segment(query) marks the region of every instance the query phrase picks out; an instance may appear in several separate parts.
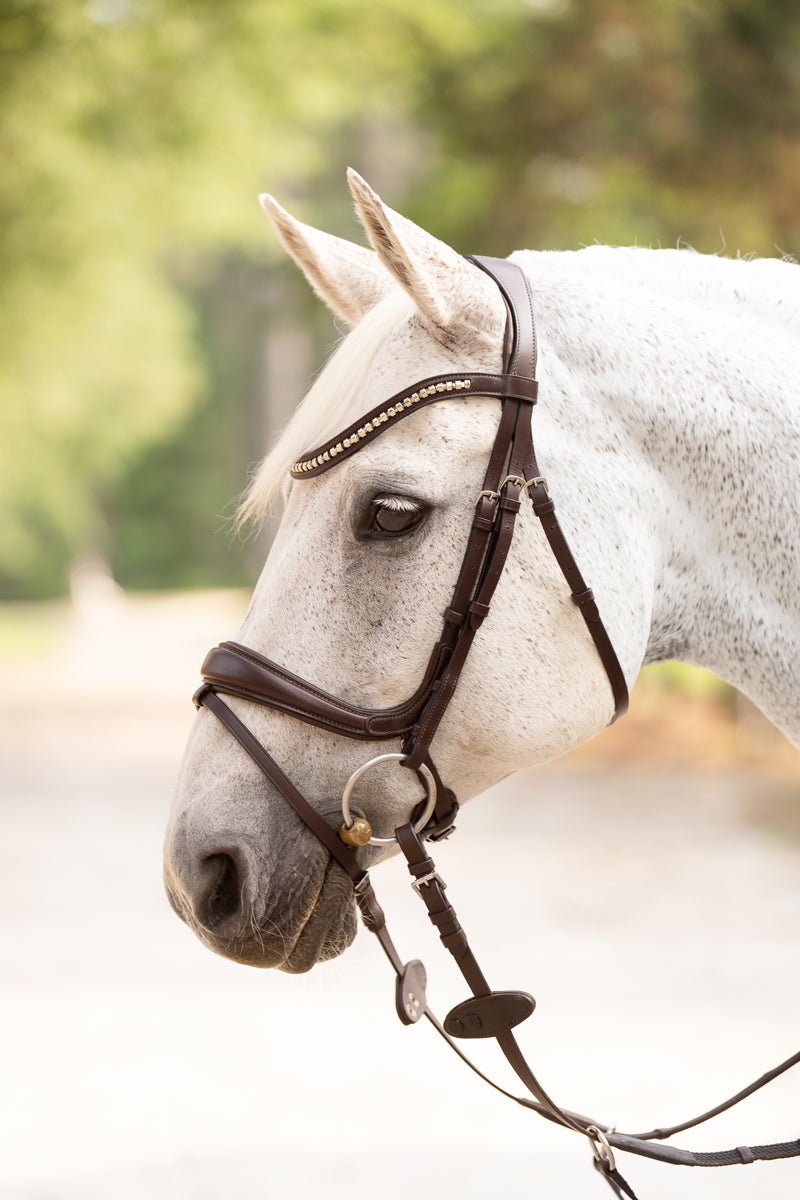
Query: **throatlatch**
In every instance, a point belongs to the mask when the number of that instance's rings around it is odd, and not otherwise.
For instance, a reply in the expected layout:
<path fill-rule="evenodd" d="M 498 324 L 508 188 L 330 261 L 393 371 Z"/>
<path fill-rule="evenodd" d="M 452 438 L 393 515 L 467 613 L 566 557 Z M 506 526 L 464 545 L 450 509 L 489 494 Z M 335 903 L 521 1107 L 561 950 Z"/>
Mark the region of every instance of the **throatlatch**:
<path fill-rule="evenodd" d="M 396 974 L 396 1009 L 401 1022 L 412 1025 L 424 1016 L 470 1068 L 500 1093 L 588 1140 L 593 1164 L 617 1196 L 637 1200 L 616 1166 L 615 1151 L 624 1151 L 680 1166 L 725 1166 L 800 1155 L 800 1140 L 712 1153 L 693 1152 L 658 1144 L 676 1133 L 692 1128 L 731 1108 L 800 1061 L 800 1051 L 725 1102 L 687 1122 L 634 1135 L 618 1133 L 611 1126 L 563 1108 L 551 1099 L 529 1067 L 512 1030 L 534 1012 L 535 1000 L 526 992 L 491 990 L 445 892 L 446 885 L 422 841 L 438 841 L 452 833 L 459 804 L 453 792 L 442 782 L 430 754 L 431 743 L 454 693 L 475 635 L 489 614 L 494 592 L 505 565 L 522 499 L 529 499 L 607 673 L 614 704 L 613 721 L 625 713 L 629 701 L 626 681 L 593 594 L 580 573 L 556 516 L 554 503 L 536 459 L 532 436 L 532 410 L 537 401 L 537 346 L 531 294 L 524 273 L 511 261 L 477 257 L 470 260 L 496 282 L 508 310 L 502 374 L 462 373 L 432 377 L 402 391 L 291 466 L 291 476 L 298 481 L 324 473 L 401 420 L 430 403 L 473 396 L 497 397 L 502 410 L 453 595 L 418 690 L 402 704 L 383 710 L 360 708 L 329 694 L 239 643 L 225 642 L 210 651 L 202 667 L 203 683 L 194 698 L 217 716 L 294 811 L 350 877 L 364 924 L 377 938 Z M 345 736 L 370 741 L 401 739 L 402 752 L 376 756 L 359 768 L 345 785 L 338 831 L 301 795 L 268 752 L 220 697 L 220 693 L 241 697 Z M 369 877 L 357 858 L 357 846 L 396 841 L 406 860 L 414 888 L 471 991 L 440 1023 L 426 1003 L 426 971 L 419 959 L 403 963 L 393 943 Z M 360 777 L 370 767 L 389 758 L 416 773 L 426 789 L 425 799 L 392 839 L 374 838 L 368 818 L 352 816 L 349 798 Z M 530 1095 L 519 1097 L 500 1087 L 471 1062 L 457 1041 L 493 1038 Z"/>

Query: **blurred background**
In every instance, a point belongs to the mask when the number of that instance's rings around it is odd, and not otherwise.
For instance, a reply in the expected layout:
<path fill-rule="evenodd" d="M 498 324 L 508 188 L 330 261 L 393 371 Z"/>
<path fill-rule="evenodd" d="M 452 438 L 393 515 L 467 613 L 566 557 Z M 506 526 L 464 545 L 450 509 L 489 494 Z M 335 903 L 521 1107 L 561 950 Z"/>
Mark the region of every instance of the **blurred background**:
<path fill-rule="evenodd" d="M 346 1194 L 360 1184 L 380 1198 L 459 1185 L 463 1196 L 592 1195 L 585 1150 L 472 1085 L 428 1037 L 397 1025 L 382 962 L 362 936 L 348 956 L 301 979 L 262 975 L 210 957 L 170 914 L 160 887 L 160 841 L 203 651 L 237 629 L 271 532 L 233 537 L 230 520 L 249 473 L 341 335 L 293 268 L 283 261 L 255 198 L 267 189 L 304 221 L 358 239 L 343 172 L 352 164 L 395 206 L 461 250 L 503 255 L 518 247 L 572 249 L 595 240 L 748 255 L 800 254 L 800 11 L 790 0 L 232 0 L 4 0 L 0 8 L 0 607 L 1 978 L 0 1195 L 23 1198 Z M 714 1102 L 796 1048 L 800 895 L 800 758 L 742 697 L 705 673 L 670 663 L 642 675 L 627 720 L 563 763 L 508 783 L 470 809 L 442 864 L 479 950 L 499 976 L 540 996 L 531 1045 L 550 1088 L 575 1107 L 616 1114 L 622 1127 L 675 1120 Z M 677 1175 L 637 1161 L 628 1172 L 649 1197 L 797 1195 L 798 1166 Z M 788 1081 L 688 1144 L 705 1148 L 794 1137 L 799 1082 Z M 511 879 L 520 928 L 498 934 L 499 914 L 482 911 L 478 846 L 491 847 L 499 879 Z M 390 865 L 384 890 L 409 955 L 435 949 Z M 354 1026 L 368 1049 L 333 1079 L 325 1053 Z M 444 1107 L 450 1115 L 443 1149 L 431 1132 Z M 399 1165 L 399 1141 L 417 1152 Z M 431 1090 L 416 1086 L 424 1063 Z"/>

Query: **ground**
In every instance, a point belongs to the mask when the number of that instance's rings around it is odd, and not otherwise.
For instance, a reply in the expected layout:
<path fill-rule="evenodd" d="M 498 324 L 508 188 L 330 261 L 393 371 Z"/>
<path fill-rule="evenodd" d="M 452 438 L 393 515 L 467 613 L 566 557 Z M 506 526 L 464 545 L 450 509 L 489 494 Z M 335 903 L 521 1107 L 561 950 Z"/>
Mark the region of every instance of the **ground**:
<path fill-rule="evenodd" d="M 165 598 L 96 597 L 75 610 L 8 610 L 0 621 L 2 804 L 0 941 L 1 1199 L 11 1200 L 221 1200 L 228 1197 L 350 1197 L 359 1186 L 380 1200 L 458 1190 L 459 1199 L 600 1196 L 584 1145 L 489 1091 L 425 1027 L 403 1028 L 393 1015 L 393 980 L 380 952 L 363 931 L 347 955 L 300 978 L 250 970 L 211 956 L 170 913 L 160 883 L 160 841 L 182 746 L 192 715 L 189 698 L 205 648 L 235 631 L 244 602 L 238 593 Z M 506 783 L 464 811 L 459 834 L 435 854 L 480 960 L 497 986 L 530 990 L 539 1004 L 520 1038 L 546 1086 L 564 1103 L 633 1129 L 672 1121 L 704 1109 L 798 1048 L 800 871 L 798 756 L 714 698 L 655 699 L 647 689 L 634 697 L 633 716 L 573 760 Z M 797 1196 L 800 1162 L 693 1172 L 628 1158 L 622 1168 L 646 1200 Z M 374 878 L 402 952 L 426 960 L 434 1006 L 444 1011 L 464 994 L 396 863 Z M 738 1111 L 679 1143 L 705 1149 L 796 1137 L 800 1079 L 788 1075 Z"/>

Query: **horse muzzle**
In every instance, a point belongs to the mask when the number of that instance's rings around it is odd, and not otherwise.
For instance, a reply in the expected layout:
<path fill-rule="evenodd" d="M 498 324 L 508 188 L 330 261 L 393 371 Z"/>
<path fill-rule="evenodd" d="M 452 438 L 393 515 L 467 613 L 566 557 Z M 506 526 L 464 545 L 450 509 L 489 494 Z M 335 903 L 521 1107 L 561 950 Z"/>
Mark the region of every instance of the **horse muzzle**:
<path fill-rule="evenodd" d="M 318 962 L 337 956 L 351 944 L 357 930 L 351 880 L 309 839 L 308 853 L 293 867 L 266 859 L 243 837 L 195 839 L 185 824 L 177 825 L 165 848 L 164 881 L 171 907 L 207 947 L 222 956 L 249 966 L 278 968 L 295 973 L 307 971 Z"/>

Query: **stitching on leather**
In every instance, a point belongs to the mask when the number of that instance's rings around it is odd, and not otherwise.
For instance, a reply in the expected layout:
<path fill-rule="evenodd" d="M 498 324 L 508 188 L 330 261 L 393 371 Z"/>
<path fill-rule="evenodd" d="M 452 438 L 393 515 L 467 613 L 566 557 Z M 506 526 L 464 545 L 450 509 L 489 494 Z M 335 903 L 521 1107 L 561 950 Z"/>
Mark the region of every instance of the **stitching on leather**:
<path fill-rule="evenodd" d="M 310 694 L 321 700 L 343 709 L 369 725 L 375 718 L 393 719 L 403 717 L 412 710 L 419 701 L 420 689 L 409 699 L 392 709 L 374 709 L 360 708 L 320 690 L 305 681 L 293 676 L 288 670 L 252 654 L 226 643 L 223 648 L 228 652 L 248 661 L 259 669 L 263 669 L 265 663 L 269 662 L 269 670 L 291 685 L 301 684 L 299 690 Z M 332 718 L 319 714 L 319 719 L 349 730 L 350 726 L 335 722 Z M 282 703 L 287 710 L 296 711 L 303 711 L 282 700 L 274 700 L 270 696 L 270 703 Z M 261 693 L 241 687 L 242 693 L 247 692 L 252 698 L 265 699 Z M 387 737 L 392 735 L 387 731 Z"/>
<path fill-rule="evenodd" d="M 353 727 L 336 721 L 330 718 L 316 714 L 310 719 L 307 711 L 299 708 L 280 700 L 270 700 L 269 707 L 274 707 L 278 709 L 325 727 L 329 726 L 334 729 L 349 733 L 354 733 Z M 215 680 L 211 681 L 212 690 L 221 691 L 255 701 L 257 703 L 262 703 L 264 698 L 261 694 L 219 679 Z"/>
<path fill-rule="evenodd" d="M 294 676 L 286 669 L 244 649 L 239 649 L 239 644 L 223 643 L 224 647 L 228 652 L 248 660 L 261 670 L 266 665 L 289 684 L 301 684 L 301 690 L 305 690 L 319 698 L 342 708 L 354 715 L 369 722 L 376 718 L 391 719 L 404 716 L 417 705 L 428 676 L 428 671 L 422 684 L 412 697 L 393 708 L 385 709 L 360 708 L 322 691 L 311 684 Z"/>
<path fill-rule="evenodd" d="M 535 321 L 533 307 L 532 294 L 526 277 L 523 271 L 524 289 L 526 294 L 530 316 L 530 326 L 532 334 L 530 373 L 531 377 L 535 376 L 536 369 L 537 349 L 537 339 Z"/>
<path fill-rule="evenodd" d="M 516 373 L 515 369 L 520 358 L 521 345 L 520 332 L 522 324 L 516 302 L 511 292 L 503 286 L 503 292 L 513 311 L 516 328 L 516 343 L 512 360 L 509 365 L 511 373 Z M 531 327 L 534 331 L 530 367 L 530 377 L 535 376 L 535 364 L 534 360 L 535 350 L 535 328 L 531 295 L 530 290 L 525 279 L 525 289 L 530 315 Z"/>
<path fill-rule="evenodd" d="M 359 709 L 348 702 L 339 699 L 294 676 L 288 670 L 270 662 L 269 670 L 290 685 L 300 685 L 299 690 L 309 693 L 322 701 L 332 703 L 358 717 L 362 716 L 363 712 L 382 711 L 380 710 L 367 710 Z M 226 649 L 231 653 L 250 662 L 259 669 L 263 669 L 265 660 L 263 662 L 250 654 L 228 645 Z"/>

